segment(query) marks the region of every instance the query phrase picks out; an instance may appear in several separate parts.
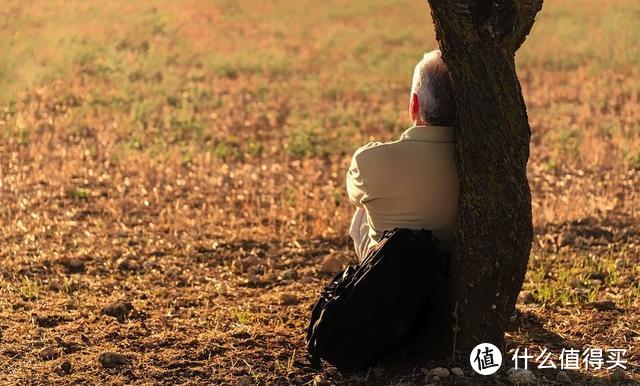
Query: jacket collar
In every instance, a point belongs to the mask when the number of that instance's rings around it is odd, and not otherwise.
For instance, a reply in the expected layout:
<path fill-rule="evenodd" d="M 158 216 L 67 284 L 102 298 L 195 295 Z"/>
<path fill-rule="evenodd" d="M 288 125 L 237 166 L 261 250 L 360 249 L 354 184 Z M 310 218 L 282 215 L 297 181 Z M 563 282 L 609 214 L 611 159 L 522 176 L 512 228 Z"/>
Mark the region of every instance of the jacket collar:
<path fill-rule="evenodd" d="M 453 142 L 454 134 L 454 128 L 447 126 L 413 126 L 405 131 L 401 136 L 400 140 L 420 141 L 427 142 Z"/>

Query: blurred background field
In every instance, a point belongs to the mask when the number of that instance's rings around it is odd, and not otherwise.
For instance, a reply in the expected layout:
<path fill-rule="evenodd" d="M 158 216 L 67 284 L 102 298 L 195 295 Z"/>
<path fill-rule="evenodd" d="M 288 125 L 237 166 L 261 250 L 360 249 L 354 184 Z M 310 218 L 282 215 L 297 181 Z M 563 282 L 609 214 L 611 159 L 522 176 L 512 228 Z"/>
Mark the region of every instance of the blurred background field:
<path fill-rule="evenodd" d="M 154 1 L 3 1 L 0 11 L 0 211 L 0 276 L 0 361 L 5 379 L 24 382 L 32 373 L 40 383 L 70 376 L 79 381 L 178 382 L 186 380 L 232 382 L 244 376 L 254 382 L 283 382 L 320 376 L 341 381 L 338 375 L 301 370 L 296 364 L 303 357 L 302 332 L 310 304 L 330 275 L 318 267 L 328 255 L 343 264 L 354 259 L 346 232 L 352 209 L 346 199 L 344 175 L 353 150 L 371 140 L 392 140 L 410 125 L 406 114 L 412 69 L 423 53 L 437 47 L 425 1 Z M 640 3 L 631 0 L 548 1 L 516 59 L 532 129 L 530 168 L 536 236 L 522 307 L 522 324 L 511 334 L 512 344 L 533 345 L 526 331 L 538 328 L 564 338 L 556 343 L 631 348 L 626 359 L 639 364 L 640 251 Z M 128 298 L 135 310 L 123 326 L 99 312 L 105 303 Z M 131 360 L 126 369 L 102 370 L 96 358 L 105 350 L 123 352 Z M 52 360 L 42 360 L 38 353 L 52 346 L 58 351 Z M 69 376 L 57 370 L 68 359 L 76 370 Z M 77 344 L 70 350 L 54 337 Z"/>

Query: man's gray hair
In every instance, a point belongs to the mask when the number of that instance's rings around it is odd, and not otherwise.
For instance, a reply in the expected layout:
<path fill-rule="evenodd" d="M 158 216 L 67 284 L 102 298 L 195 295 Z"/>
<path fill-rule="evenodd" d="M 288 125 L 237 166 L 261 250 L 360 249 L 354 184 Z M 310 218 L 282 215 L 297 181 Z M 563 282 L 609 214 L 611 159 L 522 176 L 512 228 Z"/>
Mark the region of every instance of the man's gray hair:
<path fill-rule="evenodd" d="M 445 63 L 442 59 L 440 50 L 434 50 L 425 54 L 421 61 L 416 66 L 414 72 L 412 86 L 412 93 L 418 94 L 420 118 L 429 125 L 450 126 L 454 124 L 456 109 L 455 100 L 453 95 L 451 83 Z"/>

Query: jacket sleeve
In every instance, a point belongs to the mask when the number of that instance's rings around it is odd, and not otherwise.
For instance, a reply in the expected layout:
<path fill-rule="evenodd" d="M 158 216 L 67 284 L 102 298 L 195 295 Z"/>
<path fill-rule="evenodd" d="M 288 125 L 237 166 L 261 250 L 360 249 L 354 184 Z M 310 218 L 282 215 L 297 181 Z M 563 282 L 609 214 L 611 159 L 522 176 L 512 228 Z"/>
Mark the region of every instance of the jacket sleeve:
<path fill-rule="evenodd" d="M 368 192 L 365 182 L 365 174 L 363 170 L 362 160 L 364 151 L 383 144 L 379 142 L 369 142 L 369 143 L 357 149 L 352 158 L 346 179 L 347 190 L 350 201 L 358 207 L 363 207 L 363 199 L 365 199 Z"/>
<path fill-rule="evenodd" d="M 347 173 L 346 181 L 347 191 L 349 198 L 352 203 L 358 207 L 363 207 L 362 199 L 366 195 L 365 190 L 364 179 L 358 164 L 357 159 L 358 151 L 352 158 L 351 163 L 349 169 Z"/>

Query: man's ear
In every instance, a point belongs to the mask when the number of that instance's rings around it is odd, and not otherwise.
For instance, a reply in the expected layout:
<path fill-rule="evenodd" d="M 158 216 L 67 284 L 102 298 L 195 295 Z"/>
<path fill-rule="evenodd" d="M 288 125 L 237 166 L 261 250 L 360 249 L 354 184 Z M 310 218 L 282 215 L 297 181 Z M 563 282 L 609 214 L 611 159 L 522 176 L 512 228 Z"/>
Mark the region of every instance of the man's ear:
<path fill-rule="evenodd" d="M 413 122 L 417 122 L 419 117 L 419 108 L 420 110 L 418 95 L 414 91 L 411 96 L 409 109 L 410 111 L 410 115 L 411 119 Z"/>

